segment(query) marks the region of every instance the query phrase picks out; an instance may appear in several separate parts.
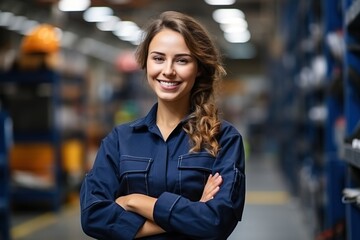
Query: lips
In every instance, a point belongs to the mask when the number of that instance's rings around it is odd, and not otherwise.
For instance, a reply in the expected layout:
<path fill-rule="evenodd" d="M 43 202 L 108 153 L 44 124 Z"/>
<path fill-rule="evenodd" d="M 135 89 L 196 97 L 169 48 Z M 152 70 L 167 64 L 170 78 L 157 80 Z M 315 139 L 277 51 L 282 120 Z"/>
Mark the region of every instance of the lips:
<path fill-rule="evenodd" d="M 159 82 L 161 86 L 168 88 L 175 87 L 181 84 L 179 83 L 181 82 L 173 81 L 168 81 L 158 80 L 158 82 Z"/>

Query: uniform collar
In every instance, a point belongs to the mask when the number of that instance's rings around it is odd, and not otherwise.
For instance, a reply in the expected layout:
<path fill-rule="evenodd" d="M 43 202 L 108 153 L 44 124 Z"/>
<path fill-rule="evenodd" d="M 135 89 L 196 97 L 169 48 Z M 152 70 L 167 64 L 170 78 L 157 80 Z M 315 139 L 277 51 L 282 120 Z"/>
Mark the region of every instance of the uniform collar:
<path fill-rule="evenodd" d="M 137 120 L 130 124 L 130 127 L 132 127 L 136 129 L 139 129 L 143 127 L 148 127 L 155 125 L 156 123 L 157 105 L 158 105 L 157 103 L 153 105 L 153 106 L 146 116 Z"/>

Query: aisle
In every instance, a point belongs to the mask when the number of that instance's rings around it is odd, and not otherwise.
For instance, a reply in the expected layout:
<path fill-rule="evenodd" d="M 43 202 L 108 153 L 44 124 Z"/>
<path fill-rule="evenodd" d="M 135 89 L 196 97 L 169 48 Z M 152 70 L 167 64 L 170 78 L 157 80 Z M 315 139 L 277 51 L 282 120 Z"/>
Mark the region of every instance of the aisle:
<path fill-rule="evenodd" d="M 285 185 L 278 170 L 275 165 L 275 161 L 269 157 L 257 157 L 259 158 L 248 160 L 246 169 L 247 179 L 247 199 L 242 222 L 240 222 L 235 230 L 228 240 L 311 240 L 302 217 L 301 212 L 295 200 L 290 197 L 287 193 Z M 79 212 L 78 199 L 74 198 L 74 201 L 66 206 L 58 213 L 47 212 L 43 213 L 36 212 L 16 213 L 12 216 L 13 229 L 12 227 L 13 240 L 40 240 L 47 239 L 58 240 L 67 239 L 72 240 L 78 239 L 80 240 L 91 239 L 82 233 L 79 220 Z"/>
<path fill-rule="evenodd" d="M 58 213 L 54 212 L 44 212 L 34 209 L 33 211 L 15 212 L 12 217 L 12 224 L 13 226 L 11 231 L 13 239 L 11 240 L 87 240 L 94 239 L 85 235 L 82 231 L 80 223 L 80 213 L 78 196 L 74 196 L 73 200 L 69 201 Z"/>
<path fill-rule="evenodd" d="M 308 228 L 303 220 L 302 212 L 296 200 L 287 193 L 286 186 L 280 172 L 276 165 L 275 158 L 263 156 L 261 157 L 254 157 L 248 160 L 246 165 L 247 187 L 247 192 L 246 203 L 243 216 L 243 221 L 239 223 L 235 230 L 228 240 L 312 240 Z"/>

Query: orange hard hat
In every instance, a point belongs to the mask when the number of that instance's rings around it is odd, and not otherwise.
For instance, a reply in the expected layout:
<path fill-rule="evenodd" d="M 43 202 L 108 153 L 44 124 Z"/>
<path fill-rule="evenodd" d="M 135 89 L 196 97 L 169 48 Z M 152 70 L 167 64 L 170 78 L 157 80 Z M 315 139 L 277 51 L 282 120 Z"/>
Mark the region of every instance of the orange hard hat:
<path fill-rule="evenodd" d="M 24 53 L 51 53 L 56 52 L 60 49 L 59 48 L 60 43 L 58 34 L 59 35 L 54 26 L 47 24 L 40 24 L 31 31 L 30 34 L 24 37 L 22 43 L 21 47 L 21 51 Z"/>

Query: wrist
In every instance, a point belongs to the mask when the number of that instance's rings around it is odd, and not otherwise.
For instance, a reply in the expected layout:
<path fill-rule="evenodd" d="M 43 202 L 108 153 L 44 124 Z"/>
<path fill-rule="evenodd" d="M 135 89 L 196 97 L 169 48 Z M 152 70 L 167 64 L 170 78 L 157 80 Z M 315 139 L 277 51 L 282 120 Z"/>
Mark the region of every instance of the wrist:
<path fill-rule="evenodd" d="M 132 194 L 127 196 L 126 205 L 127 210 L 133 212 L 134 212 L 148 219 L 153 221 L 153 212 L 155 203 L 157 199 L 146 195 L 140 194 Z"/>

